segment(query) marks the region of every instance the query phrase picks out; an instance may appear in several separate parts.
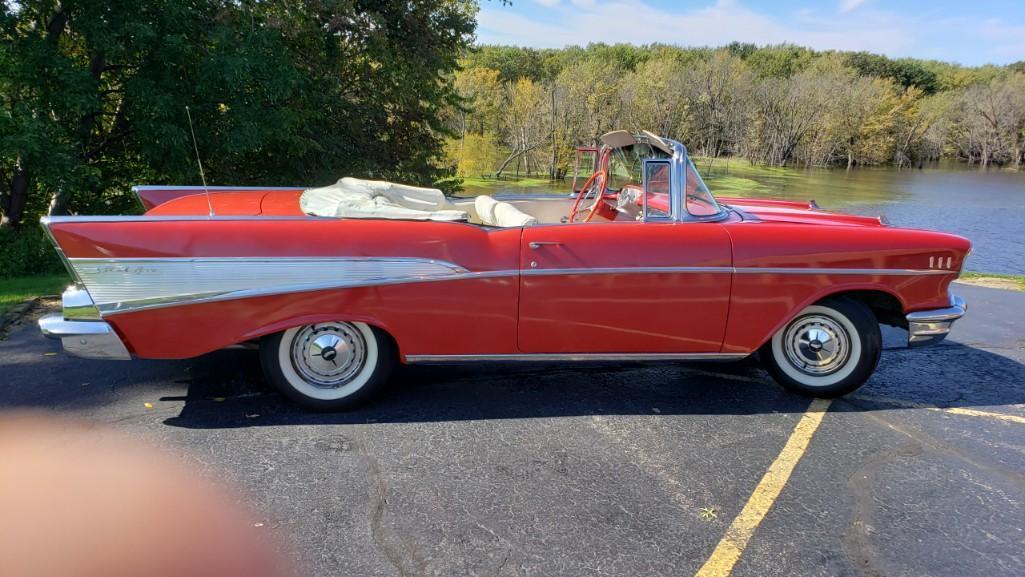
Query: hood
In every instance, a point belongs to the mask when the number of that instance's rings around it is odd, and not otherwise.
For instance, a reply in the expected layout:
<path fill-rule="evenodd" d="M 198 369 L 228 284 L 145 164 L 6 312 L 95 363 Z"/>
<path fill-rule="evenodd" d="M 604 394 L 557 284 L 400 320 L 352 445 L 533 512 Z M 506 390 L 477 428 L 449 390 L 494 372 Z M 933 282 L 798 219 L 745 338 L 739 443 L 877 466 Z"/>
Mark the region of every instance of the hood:
<path fill-rule="evenodd" d="M 886 225 L 884 217 L 869 217 L 830 212 L 820 209 L 813 200 L 806 203 L 790 201 L 762 199 L 738 198 L 717 198 L 720 202 L 739 212 L 745 220 L 754 220 L 800 224 L 834 225 L 841 226 L 864 226 L 877 227 Z"/>

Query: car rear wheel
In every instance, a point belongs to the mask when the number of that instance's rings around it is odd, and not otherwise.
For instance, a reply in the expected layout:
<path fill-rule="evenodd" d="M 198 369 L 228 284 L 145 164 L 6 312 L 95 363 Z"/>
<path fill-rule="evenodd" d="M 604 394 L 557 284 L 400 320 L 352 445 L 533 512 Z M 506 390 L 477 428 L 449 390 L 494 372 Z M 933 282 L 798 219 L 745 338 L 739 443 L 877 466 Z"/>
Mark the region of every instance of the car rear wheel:
<path fill-rule="evenodd" d="M 857 389 L 867 381 L 878 363 L 881 350 L 881 336 L 878 322 L 871 310 L 862 303 L 848 299 L 835 298 L 807 307 L 773 336 L 761 349 L 760 354 L 764 365 L 773 378 L 787 389 L 803 394 L 819 397 L 832 397 L 841 396 Z"/>
<path fill-rule="evenodd" d="M 261 362 L 267 379 L 283 394 L 304 407 L 319 410 L 338 410 L 352 408 L 366 401 L 381 390 L 386 384 L 396 358 L 395 348 L 390 338 L 382 331 L 360 322 L 327 322 L 297 327 L 265 337 L 260 346 Z"/>

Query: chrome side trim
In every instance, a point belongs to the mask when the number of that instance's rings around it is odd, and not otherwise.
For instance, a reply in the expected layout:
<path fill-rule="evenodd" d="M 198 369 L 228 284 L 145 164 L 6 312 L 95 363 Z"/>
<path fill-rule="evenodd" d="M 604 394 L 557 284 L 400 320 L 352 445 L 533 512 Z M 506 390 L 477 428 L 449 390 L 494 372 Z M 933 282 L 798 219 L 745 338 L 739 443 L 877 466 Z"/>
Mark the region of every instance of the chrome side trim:
<path fill-rule="evenodd" d="M 547 276 L 570 275 L 629 274 L 646 274 L 713 273 L 732 273 L 734 269 L 730 267 L 701 267 L 685 266 L 683 267 L 617 267 L 595 268 L 561 268 L 539 269 L 524 269 L 518 272 L 524 276 Z"/>
<path fill-rule="evenodd" d="M 950 298 L 950 306 L 946 308 L 913 312 L 906 315 L 908 323 L 908 347 L 917 347 L 935 344 L 944 340 L 951 330 L 953 323 L 964 315 L 967 310 L 967 303 L 960 297 L 951 293 Z"/>
<path fill-rule="evenodd" d="M 792 267 L 788 268 L 764 267 L 737 267 L 732 270 L 738 274 L 776 274 L 819 275 L 823 274 L 848 275 L 866 275 L 907 276 L 924 275 L 951 274 L 956 271 L 933 269 L 897 269 L 843 268 L 808 268 Z"/>
<path fill-rule="evenodd" d="M 167 258 L 69 259 L 69 265 L 86 290 L 74 291 L 66 297 L 65 309 L 67 318 L 100 318 L 108 314 L 157 308 L 291 293 L 397 284 L 525 276 L 637 274 L 731 274 L 898 275 L 953 274 L 943 270 L 808 268 L 741 268 L 718 266 L 564 268 L 480 271 L 474 272 L 453 263 L 433 259 L 406 257 L 171 257 Z"/>
<path fill-rule="evenodd" d="M 425 281 L 516 275 L 519 271 L 484 271 L 476 274 L 450 262 L 431 259 L 398 257 L 244 258 L 207 257 L 203 258 L 171 258 L 71 259 L 71 264 L 84 283 L 101 316 L 114 313 L 187 304 L 339 288 L 349 288 Z"/>
<path fill-rule="evenodd" d="M 742 353 L 538 353 L 536 354 L 482 354 L 460 355 L 406 355 L 404 360 L 408 363 L 480 362 L 484 361 L 533 362 L 560 361 L 644 361 L 667 360 L 716 360 L 725 361 L 742 359 L 750 355 Z"/>
<path fill-rule="evenodd" d="M 60 339 L 66 352 L 74 356 L 92 359 L 119 360 L 130 360 L 131 356 L 121 339 L 108 323 L 101 321 L 66 321 L 60 313 L 52 313 L 41 318 L 38 323 L 43 335 L 49 338 Z"/>
<path fill-rule="evenodd" d="M 690 266 L 670 267 L 627 267 L 579 268 L 523 269 L 520 273 L 526 276 L 597 274 L 687 273 L 717 273 L 762 274 L 811 275 L 896 275 L 901 276 L 950 274 L 955 271 L 943 270 L 888 269 L 819 268 L 781 268 L 759 267 L 710 267 Z"/>
<path fill-rule="evenodd" d="M 319 261 L 346 262 L 352 261 L 365 262 L 374 262 L 433 263 L 441 265 L 458 272 L 469 272 L 465 268 L 450 262 L 437 259 L 418 257 L 375 257 L 353 256 L 301 257 L 288 256 L 286 257 L 127 257 L 105 258 L 71 258 L 72 263 L 86 262 L 113 263 L 180 262 L 200 263 L 206 261 L 219 261 L 242 262 L 251 261 L 265 263 L 282 263 L 306 261 Z"/>

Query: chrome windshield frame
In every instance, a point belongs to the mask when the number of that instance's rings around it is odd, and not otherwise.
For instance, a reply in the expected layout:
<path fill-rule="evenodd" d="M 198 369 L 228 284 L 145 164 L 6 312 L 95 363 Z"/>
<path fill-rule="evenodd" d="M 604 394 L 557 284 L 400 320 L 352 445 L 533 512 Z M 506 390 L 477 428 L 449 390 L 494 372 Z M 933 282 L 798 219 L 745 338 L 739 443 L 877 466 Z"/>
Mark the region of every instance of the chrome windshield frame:
<path fill-rule="evenodd" d="M 673 151 L 672 159 L 673 165 L 671 188 L 671 204 L 673 219 L 678 222 L 698 222 L 719 221 L 728 217 L 728 211 L 723 207 L 709 190 L 709 195 L 719 210 L 716 214 L 704 216 L 691 215 L 686 209 L 684 194 L 687 182 L 689 161 L 689 157 L 686 147 L 681 143 L 664 137 L 663 140 L 670 145 Z"/>

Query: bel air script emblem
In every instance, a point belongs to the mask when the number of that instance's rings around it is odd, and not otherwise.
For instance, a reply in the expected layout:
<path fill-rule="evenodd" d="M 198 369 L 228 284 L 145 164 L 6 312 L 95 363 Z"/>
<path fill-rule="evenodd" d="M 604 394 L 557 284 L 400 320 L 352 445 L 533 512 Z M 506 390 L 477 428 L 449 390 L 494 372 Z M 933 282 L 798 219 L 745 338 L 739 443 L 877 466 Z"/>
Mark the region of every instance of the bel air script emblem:
<path fill-rule="evenodd" d="M 157 269 L 143 266 L 117 265 L 105 265 L 93 267 L 84 267 L 83 272 L 94 274 L 98 274 L 121 273 L 134 275 L 149 274 L 157 273 Z"/>

